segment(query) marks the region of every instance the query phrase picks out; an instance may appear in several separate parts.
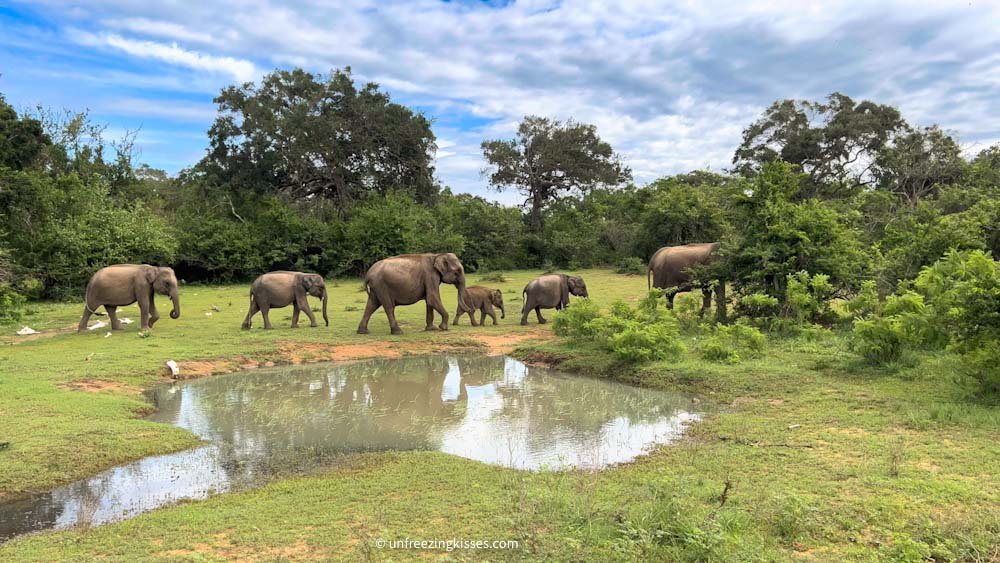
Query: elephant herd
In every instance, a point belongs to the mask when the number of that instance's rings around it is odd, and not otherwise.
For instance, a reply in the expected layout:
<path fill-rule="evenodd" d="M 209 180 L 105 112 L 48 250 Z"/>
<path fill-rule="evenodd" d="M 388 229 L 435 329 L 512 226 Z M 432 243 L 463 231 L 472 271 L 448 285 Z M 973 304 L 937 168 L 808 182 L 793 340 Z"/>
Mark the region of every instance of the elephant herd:
<path fill-rule="evenodd" d="M 458 308 L 455 314 L 455 325 L 463 315 L 468 314 L 472 325 L 484 324 L 487 316 L 497 325 L 496 308 L 506 318 L 501 290 L 480 286 L 467 287 L 463 265 L 454 253 L 400 255 L 380 260 L 368 269 L 363 283 L 368 299 L 356 333 L 367 334 L 370 317 L 380 308 L 386 313 L 392 335 L 402 333 L 395 316 L 395 308 L 424 301 L 426 308 L 426 330 L 447 330 L 449 317 L 440 296 L 440 284 L 456 285 L 458 292 Z M 154 294 L 168 295 L 174 305 L 170 317 L 175 319 L 181 316 L 177 277 L 170 267 L 123 264 L 103 268 L 91 277 L 85 292 L 85 308 L 77 330 L 86 331 L 90 316 L 103 306 L 115 331 L 122 328 L 116 314 L 117 307 L 139 303 L 141 330 L 149 330 L 159 318 L 154 301 Z M 323 277 L 317 274 L 286 271 L 276 271 L 261 275 L 251 284 L 249 310 L 242 324 L 243 329 L 251 329 L 253 317 L 260 311 L 266 330 L 271 328 L 269 309 L 293 306 L 292 328 L 298 327 L 300 313 L 305 313 L 313 327 L 319 326 L 307 300 L 310 295 L 322 300 L 322 313 L 325 324 L 329 325 L 327 313 L 328 296 Z M 689 267 L 710 263 L 719 248 L 719 243 L 700 243 L 662 248 L 651 257 L 647 273 L 648 285 L 664 290 L 671 307 L 675 293 L 694 289 Z M 526 326 L 529 313 L 534 311 L 539 323 L 548 322 L 541 316 L 541 309 L 563 309 L 569 304 L 570 296 L 590 297 L 582 277 L 563 274 L 545 274 L 529 282 L 522 291 L 523 301 L 521 324 Z M 703 312 L 710 304 L 710 289 L 706 286 Z M 440 324 L 435 326 L 435 312 L 441 317 Z M 474 318 L 477 311 L 481 313 L 479 322 Z"/>

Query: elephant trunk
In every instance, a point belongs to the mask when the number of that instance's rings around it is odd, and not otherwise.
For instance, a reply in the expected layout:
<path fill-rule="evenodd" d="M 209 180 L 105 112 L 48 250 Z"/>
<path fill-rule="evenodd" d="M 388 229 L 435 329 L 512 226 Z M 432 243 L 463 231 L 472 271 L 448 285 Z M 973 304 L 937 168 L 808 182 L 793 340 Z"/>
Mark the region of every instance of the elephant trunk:
<path fill-rule="evenodd" d="M 180 314 L 180 304 L 178 290 L 176 287 L 173 287 L 170 292 L 170 298 L 173 304 L 173 308 L 169 316 L 173 319 L 179 318 Z"/>
<path fill-rule="evenodd" d="M 322 313 L 324 321 L 326 326 L 329 326 L 328 314 L 327 313 L 328 297 L 328 293 L 325 287 L 322 294 Z"/>
<path fill-rule="evenodd" d="M 464 275 L 461 275 L 458 279 L 456 283 L 458 290 L 458 298 L 459 304 L 465 311 L 473 311 L 471 304 L 472 300 L 470 299 L 466 288 L 466 284 Z"/>

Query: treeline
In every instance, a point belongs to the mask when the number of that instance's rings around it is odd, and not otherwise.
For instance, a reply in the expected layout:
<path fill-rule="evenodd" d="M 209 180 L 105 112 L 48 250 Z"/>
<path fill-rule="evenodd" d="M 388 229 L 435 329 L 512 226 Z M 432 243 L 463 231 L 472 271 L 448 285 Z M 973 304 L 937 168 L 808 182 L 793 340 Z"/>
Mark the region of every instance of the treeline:
<path fill-rule="evenodd" d="M 507 207 L 441 187 L 433 173 L 434 136 L 428 118 L 392 101 L 376 84 L 357 85 L 347 69 L 320 76 L 299 70 L 274 72 L 258 83 L 225 88 L 216 99 L 219 114 L 208 133 L 211 148 L 203 159 L 174 177 L 132 162 L 131 140 L 107 143 L 85 114 L 17 111 L 0 99 L 0 304 L 8 312 L 22 299 L 79 296 L 90 273 L 116 261 L 170 264 L 186 282 L 246 280 L 267 270 L 283 268 L 315 271 L 328 276 L 359 274 L 378 258 L 406 252 L 453 251 L 471 271 L 611 265 L 625 272 L 643 273 L 646 260 L 661 245 L 723 240 L 726 270 L 710 273 L 727 279 L 742 294 L 762 293 L 783 299 L 789 276 L 801 271 L 827 276 L 836 295 L 851 296 L 869 279 L 884 296 L 953 249 L 1000 251 L 1000 147 L 987 148 L 968 160 L 955 140 L 939 128 L 910 126 L 895 108 L 836 94 L 821 102 L 779 100 L 746 129 L 729 173 L 694 171 L 636 187 L 627 168 L 591 125 L 527 116 L 514 139 L 483 142 L 487 182 L 497 190 L 516 189 L 526 198 L 524 207 Z"/>

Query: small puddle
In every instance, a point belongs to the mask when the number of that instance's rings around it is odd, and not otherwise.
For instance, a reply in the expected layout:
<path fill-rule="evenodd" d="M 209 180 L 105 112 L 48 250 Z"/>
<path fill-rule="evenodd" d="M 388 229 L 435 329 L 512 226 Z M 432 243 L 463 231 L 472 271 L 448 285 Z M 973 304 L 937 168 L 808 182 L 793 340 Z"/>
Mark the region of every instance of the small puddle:
<path fill-rule="evenodd" d="M 487 463 L 522 469 L 598 468 L 629 461 L 680 436 L 687 423 L 698 419 L 690 396 L 630 386 L 606 380 L 569 375 L 525 364 L 510 357 L 463 356 L 435 356 L 276 368 L 211 377 L 160 387 L 150 393 L 158 410 L 148 419 L 186 428 L 205 440 L 207 445 L 182 452 L 146 458 L 51 491 L 0 506 L 0 541 L 33 530 L 93 525 L 123 519 L 184 499 L 201 499 L 213 494 L 257 486 L 271 478 L 334 463 L 337 457 L 347 453 L 394 450 L 423 450 L 440 451 Z"/>

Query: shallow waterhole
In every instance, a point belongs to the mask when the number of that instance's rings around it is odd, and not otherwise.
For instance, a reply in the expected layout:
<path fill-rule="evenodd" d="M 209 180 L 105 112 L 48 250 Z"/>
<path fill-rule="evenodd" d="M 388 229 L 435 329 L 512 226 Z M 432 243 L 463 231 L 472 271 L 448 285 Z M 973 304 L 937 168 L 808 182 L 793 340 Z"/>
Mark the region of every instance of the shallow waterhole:
<path fill-rule="evenodd" d="M 700 417 L 690 395 L 640 388 L 607 380 L 565 374 L 549 369 L 529 366 L 508 356 L 464 356 L 415 357 L 273 368 L 186 381 L 155 388 L 149 394 L 157 410 L 147 419 L 188 429 L 206 441 L 204 446 L 182 452 L 145 458 L 48 492 L 0 506 L 0 541 L 29 531 L 97 524 L 123 519 L 178 501 L 257 486 L 277 476 L 294 474 L 335 463 L 336 458 L 350 453 L 395 450 L 439 451 L 487 463 L 526 470 L 582 468 L 596 469 L 628 461 L 680 436 L 685 426 Z"/>

